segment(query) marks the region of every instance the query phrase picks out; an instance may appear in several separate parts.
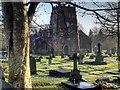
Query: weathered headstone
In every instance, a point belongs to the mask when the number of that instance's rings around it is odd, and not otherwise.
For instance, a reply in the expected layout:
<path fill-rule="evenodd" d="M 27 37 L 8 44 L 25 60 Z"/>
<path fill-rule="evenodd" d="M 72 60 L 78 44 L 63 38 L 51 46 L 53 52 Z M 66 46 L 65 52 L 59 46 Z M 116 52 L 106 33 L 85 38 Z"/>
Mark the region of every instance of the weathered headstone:
<path fill-rule="evenodd" d="M 91 59 L 88 61 L 83 62 L 86 64 L 99 65 L 104 65 L 108 63 L 104 61 L 104 57 L 102 55 L 100 48 L 101 44 L 99 42 L 97 46 L 98 46 L 97 56 L 96 54 L 95 60 L 91 60 Z"/>
<path fill-rule="evenodd" d="M 100 64 L 108 64 L 104 61 L 104 57 L 102 55 L 100 48 L 101 44 L 99 42 L 97 46 L 98 46 L 98 51 L 96 56 L 95 63 L 99 65 Z"/>
<path fill-rule="evenodd" d="M 77 65 L 78 57 L 76 52 L 75 55 L 74 53 L 72 57 L 73 61 L 73 70 L 71 71 L 71 75 L 69 79 L 69 81 L 74 82 L 72 83 L 77 83 L 81 81 L 82 79 L 82 74 L 81 76 L 79 69 L 78 71 Z"/>
<path fill-rule="evenodd" d="M 30 56 L 30 65 L 31 75 L 34 74 L 36 74 L 36 62 L 33 56 Z"/>

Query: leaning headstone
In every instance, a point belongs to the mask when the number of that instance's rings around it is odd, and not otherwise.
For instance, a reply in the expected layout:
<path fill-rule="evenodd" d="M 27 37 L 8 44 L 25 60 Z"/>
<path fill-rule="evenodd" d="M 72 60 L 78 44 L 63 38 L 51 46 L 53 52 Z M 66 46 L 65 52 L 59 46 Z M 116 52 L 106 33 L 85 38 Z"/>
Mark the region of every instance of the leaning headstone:
<path fill-rule="evenodd" d="M 34 74 L 36 74 L 36 62 L 33 56 L 30 56 L 30 65 L 31 75 Z"/>

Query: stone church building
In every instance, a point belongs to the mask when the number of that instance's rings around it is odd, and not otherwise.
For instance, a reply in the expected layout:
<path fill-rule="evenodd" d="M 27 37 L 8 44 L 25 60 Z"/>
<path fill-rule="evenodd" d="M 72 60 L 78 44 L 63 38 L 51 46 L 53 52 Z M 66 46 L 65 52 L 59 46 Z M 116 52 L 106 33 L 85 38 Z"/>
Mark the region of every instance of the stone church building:
<path fill-rule="evenodd" d="M 78 52 L 82 49 L 83 50 L 87 50 L 91 51 L 91 40 L 83 31 L 79 30 L 78 29 L 77 24 L 77 20 L 76 11 L 74 6 L 66 5 L 62 4 L 64 5 L 60 6 L 59 5 L 54 7 L 54 10 L 52 10 L 51 15 L 50 24 L 48 29 L 40 30 L 35 34 L 31 36 L 31 52 L 34 53 L 44 54 L 47 53 L 47 54 L 54 53 L 56 55 L 61 55 L 61 53 L 65 54 L 66 55 L 70 55 L 76 52 Z M 35 36 L 36 35 L 38 36 Z"/>

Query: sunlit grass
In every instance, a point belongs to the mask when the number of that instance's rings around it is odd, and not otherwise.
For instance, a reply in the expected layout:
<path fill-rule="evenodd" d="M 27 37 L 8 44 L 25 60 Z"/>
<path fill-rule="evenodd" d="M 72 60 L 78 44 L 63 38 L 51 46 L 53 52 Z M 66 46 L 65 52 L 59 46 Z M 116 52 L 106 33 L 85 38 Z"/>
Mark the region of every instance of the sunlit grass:
<path fill-rule="evenodd" d="M 34 89 L 32 90 L 38 90 L 36 89 L 41 90 L 67 90 L 63 88 L 66 88 L 61 85 L 60 86 L 61 82 L 64 82 L 68 80 L 68 78 L 58 78 L 49 76 L 49 70 L 62 69 L 68 70 L 72 70 L 73 68 L 73 62 L 68 60 L 68 57 L 62 58 L 60 57 L 62 56 L 56 56 L 56 57 L 52 59 L 52 64 L 49 65 L 48 63 L 48 59 L 45 58 L 49 56 L 43 56 L 43 59 L 42 57 L 41 62 L 36 62 L 37 69 L 37 73 L 36 75 L 32 75 L 32 83 L 40 82 L 49 83 L 52 85 L 48 86 L 33 86 Z M 109 78 L 111 80 L 115 79 L 118 75 L 106 74 L 106 72 L 117 71 L 118 69 L 118 64 L 116 60 L 116 57 L 112 58 L 113 57 L 107 57 L 103 59 L 109 64 L 105 65 L 90 65 L 84 64 L 78 65 L 78 71 L 79 69 L 82 75 L 83 80 L 84 80 L 90 83 L 95 83 L 95 80 L 99 78 Z M 6 68 L 4 72 L 6 77 L 7 75 L 8 77 L 8 65 L 7 63 L 3 63 L 2 65 L 4 70 L 4 68 Z M 87 56 L 83 58 L 85 59 L 83 60 L 88 60 L 89 58 L 89 56 Z M 37 60 L 39 57 L 40 56 L 36 56 L 35 60 Z M 6 79 L 7 81 L 7 78 Z"/>

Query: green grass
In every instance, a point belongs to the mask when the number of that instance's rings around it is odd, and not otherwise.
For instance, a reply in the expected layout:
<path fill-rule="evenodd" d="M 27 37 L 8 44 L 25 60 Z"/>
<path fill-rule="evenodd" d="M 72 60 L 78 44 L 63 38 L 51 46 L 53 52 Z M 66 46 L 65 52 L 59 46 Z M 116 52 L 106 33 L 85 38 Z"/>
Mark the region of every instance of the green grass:
<path fill-rule="evenodd" d="M 67 90 L 67 88 L 66 88 L 60 84 L 62 83 L 60 82 L 64 82 L 68 80 L 68 78 L 57 78 L 48 76 L 49 74 L 49 70 L 60 69 L 72 70 L 73 68 L 73 62 L 67 60 L 68 58 L 69 57 L 62 58 L 59 56 L 55 56 L 57 57 L 52 59 L 52 64 L 50 65 L 48 65 L 48 59 L 47 61 L 46 56 L 44 56 L 42 60 L 41 58 L 41 64 L 40 62 L 36 62 L 37 69 L 37 73 L 36 75 L 32 75 L 32 83 L 48 83 L 51 85 L 40 86 L 42 85 L 33 86 L 34 89 L 32 90 L 38 90 L 36 89 L 41 90 Z M 109 64 L 105 65 L 85 65 L 87 64 L 78 65 L 78 69 L 80 70 L 82 74 L 82 78 L 86 81 L 90 83 L 95 83 L 95 80 L 99 78 L 109 78 L 111 80 L 115 79 L 118 75 L 106 74 L 106 72 L 108 72 L 118 70 L 117 67 L 118 69 L 117 65 L 118 67 L 117 61 L 115 59 L 117 58 L 113 58 L 107 57 L 103 59 L 105 59 L 105 61 Z M 8 65 L 6 63 L 2 65 L 4 66 L 2 67 L 6 68 L 5 75 L 8 75 Z M 90 57 L 85 57 L 84 60 L 86 60 Z M 35 59 L 39 58 L 38 57 L 37 55 Z"/>

